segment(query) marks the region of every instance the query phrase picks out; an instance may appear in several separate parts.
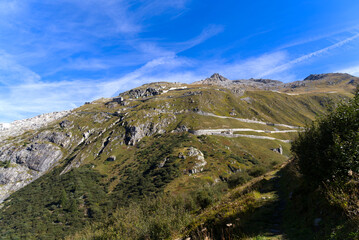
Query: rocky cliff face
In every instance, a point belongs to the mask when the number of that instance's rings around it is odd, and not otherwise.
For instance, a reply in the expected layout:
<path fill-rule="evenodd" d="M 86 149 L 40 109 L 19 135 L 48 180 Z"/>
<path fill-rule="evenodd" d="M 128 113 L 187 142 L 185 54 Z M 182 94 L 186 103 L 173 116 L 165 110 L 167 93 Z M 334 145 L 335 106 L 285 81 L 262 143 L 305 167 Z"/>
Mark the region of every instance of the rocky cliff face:
<path fill-rule="evenodd" d="M 160 95 L 161 91 L 160 89 L 155 89 L 157 88 L 148 87 L 150 88 L 142 89 L 138 89 L 130 90 L 129 93 L 130 97 L 133 98 L 146 97 Z"/>
<path fill-rule="evenodd" d="M 19 135 L 29 130 L 35 130 L 47 125 L 48 124 L 54 121 L 64 117 L 72 112 L 70 111 L 62 111 L 60 112 L 56 112 L 44 114 L 27 119 L 22 120 L 18 120 L 11 123 L 0 123 L 0 141 L 6 139 L 6 138 Z"/>
<path fill-rule="evenodd" d="M 45 114 L 32 118 L 13 122 L 5 125 L 2 130 L 0 128 L 0 163 L 3 163 L 0 167 L 0 203 L 12 193 L 35 180 L 51 169 L 64 157 L 66 150 L 69 150 L 71 145 L 76 139 L 72 137 L 71 132 L 53 131 L 47 130 L 21 135 L 25 132 L 39 130 L 43 127 L 57 120 L 70 114 L 70 111 L 64 111 Z M 61 122 L 60 126 L 66 125 L 66 122 Z"/>
<path fill-rule="evenodd" d="M 125 137 L 125 143 L 128 145 L 134 145 L 140 141 L 143 138 L 147 136 L 151 136 L 155 134 L 163 134 L 166 132 L 165 128 L 172 122 L 175 120 L 175 116 L 168 118 L 162 120 L 162 121 L 155 123 L 152 121 L 148 121 L 145 123 L 133 125 L 128 125 L 128 123 L 125 123 L 126 134 Z"/>
<path fill-rule="evenodd" d="M 63 156 L 62 149 L 58 146 L 48 142 L 33 141 L 33 142 L 19 146 L 8 144 L 0 147 L 0 161 L 6 163 L 6 165 L 0 168 L 0 203 L 13 192 L 32 182 L 54 166 Z"/>

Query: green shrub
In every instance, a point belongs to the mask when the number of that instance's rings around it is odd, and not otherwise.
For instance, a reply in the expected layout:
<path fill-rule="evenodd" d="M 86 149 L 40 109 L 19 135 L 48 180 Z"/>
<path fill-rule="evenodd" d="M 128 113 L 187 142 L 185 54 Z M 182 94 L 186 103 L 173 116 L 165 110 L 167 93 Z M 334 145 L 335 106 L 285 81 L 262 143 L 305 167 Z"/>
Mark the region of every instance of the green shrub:
<path fill-rule="evenodd" d="M 99 221 L 107 215 L 106 209 L 108 198 L 105 184 L 99 184 L 99 180 L 103 177 L 97 171 L 86 165 L 73 169 L 66 174 L 60 175 L 62 169 L 58 168 L 47 174 L 39 178 L 30 184 L 16 192 L 10 197 L 11 201 L 5 201 L 4 207 L 0 213 L 0 239 L 59 239 L 65 236 L 81 229 L 90 222 L 95 219 Z"/>
<path fill-rule="evenodd" d="M 10 160 L 6 161 L 2 161 L 4 162 L 0 161 L 0 167 L 7 168 L 9 168 L 11 164 Z"/>
<path fill-rule="evenodd" d="M 266 173 L 269 170 L 263 166 L 256 165 L 258 166 L 255 166 L 248 170 L 248 174 L 253 177 L 257 177 L 262 175 Z"/>
<path fill-rule="evenodd" d="M 171 235 L 171 229 L 169 225 L 170 223 L 164 220 L 167 220 L 162 218 L 157 218 L 156 221 L 152 221 L 150 224 L 149 229 L 150 235 L 150 239 L 159 239 L 157 240 L 168 239 Z"/>
<path fill-rule="evenodd" d="M 325 182 L 345 181 L 350 179 L 351 175 L 359 172 L 359 92 L 357 92 L 354 98 L 347 104 L 343 104 L 326 116 L 316 121 L 306 128 L 305 132 L 301 133 L 296 141 L 292 145 L 292 151 L 298 162 L 301 173 L 311 182 L 316 185 Z"/>
<path fill-rule="evenodd" d="M 180 146 L 181 142 L 185 141 L 189 138 L 187 134 L 180 135 L 176 134 L 167 134 L 155 137 L 149 141 L 141 141 L 137 146 L 136 156 L 137 161 L 123 169 L 118 173 L 121 175 L 122 180 L 116 187 L 113 193 L 114 199 L 121 199 L 122 203 L 140 199 L 144 196 L 154 196 L 159 193 L 162 192 L 165 185 L 180 175 L 179 164 L 176 157 L 170 156 L 174 149 Z M 160 168 L 157 166 L 166 158 L 166 164 Z"/>
<path fill-rule="evenodd" d="M 175 233 L 182 231 L 192 219 L 190 212 L 186 209 L 185 200 L 189 196 L 176 196 L 161 194 L 154 198 L 146 197 L 140 200 L 134 201 L 127 206 L 119 208 L 103 222 L 98 222 L 89 226 L 83 231 L 75 235 L 74 237 L 70 236 L 66 239 L 118 239 L 124 240 L 145 239 L 171 239 L 170 237 Z"/>
<path fill-rule="evenodd" d="M 259 163 L 259 161 L 251 155 L 249 154 L 245 154 L 243 158 L 248 161 L 252 163 L 254 165 L 260 164 Z"/>
<path fill-rule="evenodd" d="M 196 203 L 203 209 L 212 204 L 215 200 L 214 194 L 212 190 L 208 187 L 209 188 L 204 188 L 200 190 L 196 193 Z"/>
<path fill-rule="evenodd" d="M 249 181 L 251 178 L 246 171 L 241 171 L 234 174 L 229 177 L 227 182 L 229 187 L 232 188 L 245 183 Z"/>

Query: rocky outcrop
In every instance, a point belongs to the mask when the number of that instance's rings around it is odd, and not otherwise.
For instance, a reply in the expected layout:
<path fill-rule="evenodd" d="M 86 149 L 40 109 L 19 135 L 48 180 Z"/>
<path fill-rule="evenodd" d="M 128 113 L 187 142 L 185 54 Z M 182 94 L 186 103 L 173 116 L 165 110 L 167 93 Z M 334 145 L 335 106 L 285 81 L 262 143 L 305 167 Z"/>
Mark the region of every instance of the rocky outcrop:
<path fill-rule="evenodd" d="M 1 147 L 0 150 L 0 161 L 4 162 L 9 161 L 10 163 L 8 167 L 0 167 L 0 203 L 13 192 L 32 182 L 54 166 L 64 156 L 59 146 L 49 143 L 31 143 L 27 145 L 18 147 L 9 144 Z"/>
<path fill-rule="evenodd" d="M 231 89 L 232 92 L 237 93 L 243 93 L 244 90 L 249 89 L 260 89 L 265 90 L 276 89 L 284 83 L 281 82 L 276 80 L 266 79 L 254 79 L 252 78 L 250 79 L 230 80 L 224 77 L 217 73 L 215 73 L 209 78 L 196 82 L 192 83 L 195 84 L 200 84 L 213 85 L 222 86 Z"/>
<path fill-rule="evenodd" d="M 10 123 L 0 123 L 0 131 L 4 131 L 9 130 L 11 126 Z"/>
<path fill-rule="evenodd" d="M 41 132 L 34 137 L 31 141 L 34 142 L 50 142 L 62 147 L 67 148 L 71 145 L 72 141 L 71 139 L 72 135 L 72 133 L 71 132 L 67 133 L 61 132 L 53 132 L 46 130 L 48 131 L 45 131 Z"/>
<path fill-rule="evenodd" d="M 107 158 L 106 161 L 112 162 L 116 160 L 116 156 L 111 156 Z"/>
<path fill-rule="evenodd" d="M 193 157 L 196 159 L 195 164 L 191 169 L 188 170 L 189 174 L 193 174 L 198 173 L 203 171 L 204 167 L 207 163 L 205 160 L 204 155 L 201 151 L 196 148 L 192 147 L 189 147 L 187 150 L 187 156 L 192 157 Z"/>
<path fill-rule="evenodd" d="M 322 74 L 311 74 L 303 80 L 306 81 L 313 81 L 322 79 L 327 78 L 339 77 L 343 79 L 349 78 L 352 77 L 351 75 L 343 73 L 326 73 Z"/>
<path fill-rule="evenodd" d="M 141 88 L 130 90 L 129 93 L 130 98 L 134 98 L 147 97 L 153 96 L 160 95 L 160 92 L 161 93 L 159 89 L 155 89 L 155 88 L 150 87 L 148 88 Z"/>
<path fill-rule="evenodd" d="M 61 122 L 59 124 L 62 129 L 68 129 L 73 127 L 73 122 L 66 119 Z"/>
<path fill-rule="evenodd" d="M 44 172 L 51 168 L 62 156 L 62 152 L 60 148 L 52 144 L 40 143 L 34 143 L 19 150 L 10 155 L 6 155 L 8 160 L 10 156 L 10 162 L 14 161 L 18 164 L 24 165 L 30 169 L 40 172 Z"/>
<path fill-rule="evenodd" d="M 248 104 L 252 104 L 253 103 L 253 99 L 249 97 L 246 97 L 242 98 L 239 100 L 247 102 Z"/>
<path fill-rule="evenodd" d="M 110 118 L 111 120 L 111 116 L 109 114 L 102 112 L 100 113 L 94 114 L 92 117 L 92 118 L 95 123 L 103 123 L 109 120 Z"/>
<path fill-rule="evenodd" d="M 68 130 L 74 127 L 73 122 L 65 119 L 56 126 L 62 130 L 49 131 L 49 130 L 39 131 L 35 134 L 20 135 L 29 130 L 34 131 L 40 129 L 57 120 L 69 115 L 72 111 L 63 111 L 44 114 L 28 119 L 16 121 L 8 124 L 1 124 L 0 133 L 0 162 L 5 162 L 8 164 L 1 164 L 0 171 L 0 203 L 12 193 L 27 185 L 44 174 L 51 169 L 64 157 L 63 150 L 71 150 L 72 142 L 79 140 Z M 5 140 L 10 137 L 16 137 L 12 139 Z"/>
<path fill-rule="evenodd" d="M 251 79 L 247 79 L 235 80 L 233 82 L 234 86 L 237 86 L 246 89 L 254 89 L 269 90 L 276 89 L 282 85 L 283 84 L 281 81 L 268 79 L 259 79 L 249 78 Z"/>
<path fill-rule="evenodd" d="M 41 128 L 52 122 L 64 117 L 71 113 L 71 111 L 64 111 L 60 112 L 56 112 L 44 114 L 32 118 L 21 120 L 15 121 L 11 123 L 7 123 L 7 124 L 2 123 L 0 127 L 0 141 L 6 139 L 6 138 L 19 135 L 29 130 L 36 130 Z"/>
<path fill-rule="evenodd" d="M 285 87 L 293 89 L 301 87 L 306 87 L 307 85 L 306 83 L 301 81 L 296 81 L 298 82 L 289 83 L 283 86 L 285 86 Z"/>
<path fill-rule="evenodd" d="M 11 167 L 4 168 L 0 168 L 0 203 L 14 192 L 20 189 L 39 177 L 39 172 L 32 170 L 29 169 L 25 166 L 14 164 L 14 163 L 9 166 Z"/>
<path fill-rule="evenodd" d="M 230 81 L 230 80 L 217 73 L 215 73 L 209 78 L 205 79 L 205 81 L 214 82 L 218 83 L 219 82 L 226 82 Z"/>
<path fill-rule="evenodd" d="M 192 83 L 194 84 L 198 84 L 215 85 L 228 85 L 232 83 L 232 81 L 228 79 L 217 73 L 215 73 L 210 77 L 205 79 L 197 82 Z"/>
<path fill-rule="evenodd" d="M 147 122 L 147 123 L 136 125 L 138 126 L 130 126 L 126 127 L 126 132 L 125 143 L 128 145 L 134 145 L 138 142 L 144 137 L 147 136 L 151 136 L 155 134 L 162 134 L 166 132 L 163 128 L 164 127 L 162 123 L 159 123 L 155 124 L 151 122 Z"/>
<path fill-rule="evenodd" d="M 283 149 L 281 145 L 280 144 L 278 148 L 272 148 L 271 150 L 274 152 L 278 153 L 282 155 L 283 153 Z"/>
<path fill-rule="evenodd" d="M 189 128 L 188 127 L 184 125 L 182 125 L 178 126 L 175 130 L 171 131 L 175 133 L 189 132 Z"/>
<path fill-rule="evenodd" d="M 175 116 L 169 116 L 171 117 L 162 118 L 161 121 L 154 122 L 152 119 L 148 119 L 145 123 L 135 124 L 130 124 L 127 122 L 124 123 L 126 133 L 125 134 L 125 144 L 130 145 L 134 145 L 140 141 L 143 137 L 150 136 L 157 134 L 164 134 L 166 131 L 166 127 L 176 119 Z"/>

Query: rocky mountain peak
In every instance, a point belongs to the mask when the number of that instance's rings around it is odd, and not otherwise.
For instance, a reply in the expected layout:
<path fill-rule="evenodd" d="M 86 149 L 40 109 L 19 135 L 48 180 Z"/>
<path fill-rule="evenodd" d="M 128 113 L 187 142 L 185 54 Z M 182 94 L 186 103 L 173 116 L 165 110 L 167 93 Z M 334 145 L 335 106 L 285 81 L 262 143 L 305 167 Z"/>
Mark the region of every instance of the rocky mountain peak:
<path fill-rule="evenodd" d="M 207 80 L 213 81 L 216 82 L 222 82 L 231 81 L 229 80 L 218 73 L 214 73 L 211 77 L 206 79 Z"/>
<path fill-rule="evenodd" d="M 197 82 L 194 82 L 194 84 L 200 84 L 217 85 L 226 85 L 232 83 L 232 81 L 224 77 L 218 73 L 214 73 L 211 77 L 205 79 Z"/>
<path fill-rule="evenodd" d="M 350 75 L 345 73 L 324 73 L 322 74 L 311 74 L 303 80 L 305 81 L 312 80 L 310 81 L 316 80 L 320 80 L 326 78 L 333 78 L 338 77 L 343 78 L 354 77 Z"/>

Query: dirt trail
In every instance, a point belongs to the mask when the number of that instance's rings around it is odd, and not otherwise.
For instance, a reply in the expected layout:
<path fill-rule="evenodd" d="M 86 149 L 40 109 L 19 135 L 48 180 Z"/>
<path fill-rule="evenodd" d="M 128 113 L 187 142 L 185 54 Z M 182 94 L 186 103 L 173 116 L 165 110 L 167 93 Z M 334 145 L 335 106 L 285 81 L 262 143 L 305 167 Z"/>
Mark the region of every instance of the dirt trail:
<path fill-rule="evenodd" d="M 248 234 L 254 236 L 263 236 L 263 239 L 270 240 L 282 240 L 286 239 L 283 227 L 283 217 L 286 204 L 285 198 L 283 193 L 281 184 L 283 184 L 282 173 L 282 169 L 291 161 L 287 161 L 280 166 L 279 170 L 270 172 L 262 176 L 256 178 L 252 180 L 246 184 L 242 187 L 243 191 L 244 191 L 259 182 L 264 181 L 262 188 L 258 190 L 262 194 L 270 193 L 272 197 L 261 198 L 267 203 L 260 207 L 256 209 L 252 212 L 253 218 L 246 220 L 249 222 L 245 223 L 252 229 Z"/>
<path fill-rule="evenodd" d="M 264 201 L 264 205 L 260 207 L 253 210 L 251 217 L 244 222 L 245 226 L 248 226 L 248 230 L 247 234 L 250 236 L 256 236 L 259 238 L 252 238 L 255 239 L 278 240 L 282 240 L 287 239 L 283 225 L 284 225 L 284 213 L 286 205 L 284 194 L 282 190 L 282 170 L 288 162 L 287 162 L 282 165 L 278 171 L 268 173 L 261 177 L 263 182 L 262 188 L 257 190 L 263 195 L 270 194 L 266 197 L 262 197 L 262 201 Z"/>

